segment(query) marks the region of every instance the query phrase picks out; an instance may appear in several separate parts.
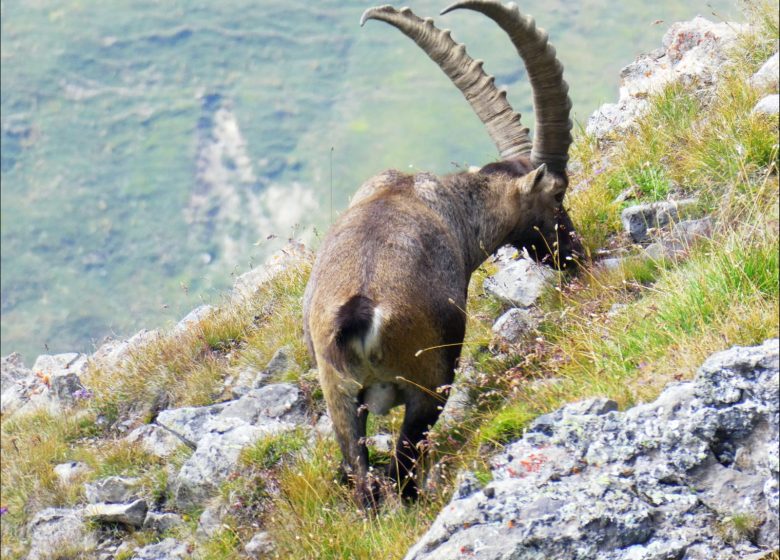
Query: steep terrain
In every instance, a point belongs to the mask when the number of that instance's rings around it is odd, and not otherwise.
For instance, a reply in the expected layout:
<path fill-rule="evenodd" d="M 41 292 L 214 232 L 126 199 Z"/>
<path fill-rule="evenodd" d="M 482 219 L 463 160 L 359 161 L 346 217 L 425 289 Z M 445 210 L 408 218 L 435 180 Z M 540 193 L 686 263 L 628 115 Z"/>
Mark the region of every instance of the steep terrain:
<path fill-rule="evenodd" d="M 470 291 L 468 333 L 453 395 L 429 438 L 430 464 L 421 502 L 404 506 L 391 492 L 375 514 L 356 509 L 347 486 L 336 480 L 338 457 L 318 384 L 301 336 L 301 298 L 313 257 L 301 244 L 290 244 L 265 264 L 242 276 L 218 305 L 198 307 L 172 328 L 138 332 L 133 338 L 109 341 L 92 354 L 41 355 L 29 369 L 18 354 L 2 358 L 2 558 L 337 558 L 752 558 L 777 558 L 778 472 L 778 216 L 777 9 L 770 3 L 749 8 L 745 25 L 694 20 L 671 26 L 658 51 L 640 57 L 623 71 L 620 101 L 600 108 L 574 146 L 569 206 L 590 255 L 579 277 L 560 277 L 503 248 L 474 275 Z M 216 103 L 200 137 L 204 158 L 233 160 L 216 175 L 200 173 L 204 193 L 214 184 L 253 181 L 229 107 Z M 399 430 L 398 412 L 370 423 L 373 462 L 387 461 L 388 439 Z"/>

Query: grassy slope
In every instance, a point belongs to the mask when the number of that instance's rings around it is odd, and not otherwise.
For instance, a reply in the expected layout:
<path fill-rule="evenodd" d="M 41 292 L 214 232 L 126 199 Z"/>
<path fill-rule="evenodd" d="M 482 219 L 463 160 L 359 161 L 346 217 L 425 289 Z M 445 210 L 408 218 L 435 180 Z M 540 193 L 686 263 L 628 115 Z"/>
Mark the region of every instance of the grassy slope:
<path fill-rule="evenodd" d="M 761 32 L 744 38 L 713 98 L 705 102 L 687 90 L 673 86 L 653 100 L 653 109 L 636 131 L 605 152 L 584 136 L 575 143 L 575 158 L 581 165 L 571 184 L 589 183 L 570 195 L 569 204 L 589 248 L 620 244 L 618 192 L 632 185 L 642 201 L 665 197 L 671 181 L 684 195 L 699 195 L 702 207 L 717 218 L 716 236 L 689 248 L 686 258 L 676 262 L 633 259 L 617 270 L 589 268 L 575 280 L 559 285 L 542 302 L 546 319 L 538 331 L 500 360 L 490 346 L 490 326 L 502 307 L 480 290 L 486 269 L 473 277 L 464 360 L 480 372 L 469 384 L 479 403 L 472 415 L 457 425 L 436 426 L 431 443 L 440 466 L 431 497 L 406 508 L 391 497 L 378 516 L 367 516 L 352 505 L 346 488 L 333 481 L 338 454 L 332 441 L 323 440 L 304 454 L 301 434 L 261 442 L 244 453 L 240 475 L 223 485 L 222 498 L 230 508 L 224 531 L 196 548 L 201 558 L 236 558 L 260 523 L 272 533 L 280 558 L 399 558 L 429 524 L 448 497 L 454 472 L 467 467 L 486 477 L 485 453 L 518 436 L 530 419 L 570 401 L 593 395 L 607 395 L 625 407 L 654 397 L 668 380 L 689 378 L 707 354 L 734 344 L 754 344 L 778 333 L 778 120 L 749 115 L 759 95 L 744 84 L 770 53 L 778 34 L 774 6 L 767 4 L 750 12 Z M 193 331 L 177 338 L 163 337 L 135 357 L 125 370 L 93 370 L 90 379 L 96 395 L 65 420 L 43 413 L 2 422 L 2 505 L 9 508 L 2 522 L 3 547 L 9 558 L 21 556 L 25 547 L 21 528 L 42 506 L 74 504 L 82 500 L 81 481 L 117 473 L 141 475 L 149 494 L 162 503 L 166 496 L 166 465 L 111 437 L 96 425 L 97 418 L 152 417 L 157 407 L 206 404 L 222 397 L 223 378 L 248 364 L 262 367 L 278 347 L 289 344 L 299 367 L 283 375 L 300 381 L 315 406 L 323 406 L 301 339 L 300 298 L 310 268 L 305 262 L 269 283 L 246 307 L 226 304 Z M 83 460 L 94 470 L 65 488 L 56 481 L 51 467 L 65 460 Z M 374 430 L 397 430 L 399 413 L 373 423 Z M 141 544 L 159 538 L 142 530 L 133 536 Z M 195 521 L 173 536 L 192 537 Z M 193 521 L 199 512 L 184 512 Z"/>

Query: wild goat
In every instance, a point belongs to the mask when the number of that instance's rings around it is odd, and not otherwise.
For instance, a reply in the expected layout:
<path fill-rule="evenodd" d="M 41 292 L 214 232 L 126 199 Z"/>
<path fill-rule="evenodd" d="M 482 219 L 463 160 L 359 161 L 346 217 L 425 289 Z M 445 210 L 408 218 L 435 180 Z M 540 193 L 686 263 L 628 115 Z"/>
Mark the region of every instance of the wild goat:
<path fill-rule="evenodd" d="M 384 414 L 396 405 L 405 404 L 404 421 L 388 475 L 398 483 L 405 498 L 417 497 L 416 470 L 420 453 L 418 445 L 439 417 L 445 398 L 439 389 L 452 383 L 465 332 L 465 309 L 470 276 L 490 254 L 505 243 L 527 249 L 535 259 L 559 267 L 572 266 L 580 246 L 562 201 L 568 184 L 566 167 L 571 139 L 570 102 L 561 67 L 544 31 L 535 27 L 534 19 L 522 15 L 515 5 L 483 0 L 460 1 L 441 13 L 464 7 L 485 14 L 506 31 L 524 62 L 533 91 L 536 125 L 533 143 L 504 94 L 482 70 L 482 62 L 474 60 L 444 31 L 408 10 L 384 6 L 367 10 L 360 21 L 380 20 L 393 25 L 417 43 L 464 94 L 497 146 L 503 161 L 488 164 L 476 172 L 462 172 L 440 177 L 425 173 L 411 175 L 389 170 L 364 183 L 322 242 L 304 298 L 305 337 L 318 368 L 320 381 L 347 469 L 354 478 L 358 499 L 368 505 L 376 496 L 376 481 L 369 479 L 368 453 L 365 442 L 367 413 Z"/>

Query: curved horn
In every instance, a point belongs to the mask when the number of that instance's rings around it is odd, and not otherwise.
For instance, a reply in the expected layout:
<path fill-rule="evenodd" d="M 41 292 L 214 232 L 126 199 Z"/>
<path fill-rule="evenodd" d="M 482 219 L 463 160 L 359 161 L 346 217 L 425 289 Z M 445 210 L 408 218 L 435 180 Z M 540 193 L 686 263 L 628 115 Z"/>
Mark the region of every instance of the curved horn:
<path fill-rule="evenodd" d="M 533 18 L 522 14 L 515 3 L 505 4 L 491 0 L 465 0 L 453 4 L 440 13 L 445 14 L 456 9 L 468 9 L 480 12 L 492 19 L 506 32 L 524 62 L 533 92 L 535 119 L 536 124 L 531 159 L 535 166 L 545 163 L 552 169 L 564 172 L 568 158 L 568 149 L 572 142 L 571 129 L 572 125 L 569 115 L 572 104 L 568 96 L 568 84 L 562 79 L 563 67 L 557 59 L 554 47 L 548 43 L 548 34 L 542 29 L 537 29 Z"/>
<path fill-rule="evenodd" d="M 532 144 L 528 132 L 528 128 L 522 126 L 519 114 L 514 111 L 506 98 L 506 92 L 497 88 L 493 77 L 486 74 L 482 69 L 483 62 L 479 60 L 475 61 L 467 54 L 464 46 L 455 42 L 450 35 L 450 31 L 437 29 L 430 18 L 423 19 L 418 17 L 408 8 L 397 10 L 390 5 L 367 9 L 361 17 L 361 27 L 369 19 L 380 20 L 394 26 L 418 44 L 422 49 L 444 72 L 465 97 L 486 128 L 504 160 L 530 152 Z"/>

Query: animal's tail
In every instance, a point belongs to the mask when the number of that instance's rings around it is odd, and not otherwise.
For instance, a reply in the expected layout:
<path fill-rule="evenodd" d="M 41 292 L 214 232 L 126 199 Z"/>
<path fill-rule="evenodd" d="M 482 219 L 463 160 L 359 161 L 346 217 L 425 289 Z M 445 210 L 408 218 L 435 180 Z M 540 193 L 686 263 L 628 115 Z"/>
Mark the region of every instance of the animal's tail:
<path fill-rule="evenodd" d="M 345 371 L 350 363 L 376 359 L 380 354 L 380 332 L 382 321 L 382 312 L 380 308 L 372 299 L 362 295 L 354 295 L 337 310 L 334 327 L 334 341 L 329 353 L 330 360 L 338 370 Z"/>

